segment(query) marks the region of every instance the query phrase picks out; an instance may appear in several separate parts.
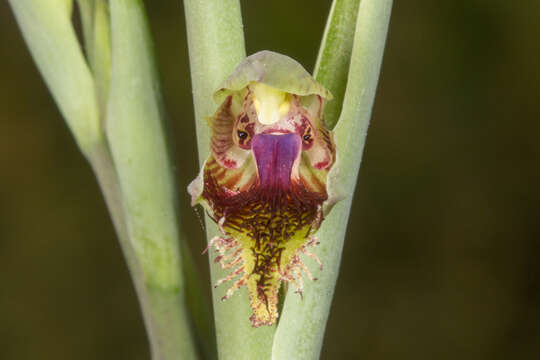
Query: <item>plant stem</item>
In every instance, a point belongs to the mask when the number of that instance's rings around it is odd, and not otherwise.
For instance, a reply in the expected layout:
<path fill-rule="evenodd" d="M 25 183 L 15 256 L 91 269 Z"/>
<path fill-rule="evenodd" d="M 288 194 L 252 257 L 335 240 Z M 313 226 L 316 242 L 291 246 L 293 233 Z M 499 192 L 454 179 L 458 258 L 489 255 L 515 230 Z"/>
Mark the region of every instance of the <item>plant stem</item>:
<path fill-rule="evenodd" d="M 184 0 L 187 31 L 198 143 L 199 159 L 201 166 L 209 154 L 209 129 L 204 117 L 213 115 L 217 107 L 213 100 L 212 94 L 225 79 L 245 57 L 245 51 L 239 0 L 210 0 L 204 1 Z M 213 289 L 213 297 L 218 353 L 220 359 L 269 359 L 271 355 L 271 346 L 275 327 L 252 328 L 249 319 L 251 311 L 246 289 L 242 288 L 232 297 L 223 303 L 220 299 L 228 288 L 224 285 Z M 212 250 L 209 256 L 212 282 L 214 283 L 227 273 L 212 261 L 216 255 Z M 214 223 L 206 217 L 208 240 L 219 234 Z"/>
<path fill-rule="evenodd" d="M 166 127 L 150 37 L 141 0 L 78 0 L 88 61 L 84 57 L 71 22 L 73 0 L 52 0 L 46 3 L 39 0 L 10 0 L 11 5 L 33 57 L 80 148 L 90 163 L 101 187 L 135 285 L 148 331 L 154 359 L 196 359 L 195 351 L 186 307 L 185 288 L 190 287 L 189 302 L 194 310 L 194 319 L 205 344 L 212 344 L 213 335 L 204 301 L 186 247 L 179 248 L 180 232 L 177 221 L 176 191 L 166 132 Z M 184 283 L 181 267 L 190 279 Z M 205 349 L 208 357 L 212 359 L 212 350 Z M 112 8 L 112 32 L 109 4 Z M 109 87 L 114 91 L 109 97 Z M 112 53 L 115 61 L 111 66 Z M 111 73 L 114 81 L 110 85 Z"/>
<path fill-rule="evenodd" d="M 120 187 L 110 152 L 105 143 L 101 143 L 92 150 L 89 156 L 89 160 L 101 189 L 125 258 L 142 310 L 145 323 L 149 323 L 151 315 L 149 311 L 150 305 L 148 297 L 144 285 L 144 279 L 138 259 L 130 241 L 127 227 L 124 216 Z"/>
<path fill-rule="evenodd" d="M 112 60 L 110 86 L 106 120 L 106 133 L 117 174 L 123 201 L 123 212 L 131 245 L 140 266 L 141 274 L 135 274 L 137 283 L 142 280 L 142 286 L 138 289 L 145 321 L 149 334 L 153 359 L 157 360 L 184 359 L 197 359 L 196 353 L 186 306 L 184 281 L 181 273 L 182 261 L 179 245 L 179 230 L 177 224 L 177 196 L 159 84 L 154 61 L 152 44 L 142 2 L 138 0 L 110 0 L 110 11 L 112 38 Z"/>
<path fill-rule="evenodd" d="M 330 130 L 336 125 L 342 108 L 354 39 L 356 22 L 360 0 L 334 0 L 330 11 L 315 67 L 314 74 L 315 79 L 329 89 L 334 97 L 325 107 L 325 121 Z"/>
<path fill-rule="evenodd" d="M 91 148 L 104 139 L 100 124 L 95 85 L 90 71 L 85 60 L 71 23 L 72 0 L 53 0 L 45 2 L 40 0 L 9 0 L 20 28 L 34 60 L 63 116 L 71 130 L 82 152 L 87 156 Z"/>
<path fill-rule="evenodd" d="M 290 289 L 287 294 L 280 323 L 275 337 L 273 349 L 273 359 L 319 359 L 326 324 L 337 279 L 347 224 L 350 213 L 352 198 L 355 188 L 380 70 L 391 10 L 392 0 L 362 0 L 359 7 L 351 59 L 343 105 L 339 121 L 335 129 L 335 133 L 338 152 L 338 164 L 331 172 L 329 182 L 338 185 L 346 198 L 337 204 L 323 223 L 318 234 L 321 244 L 315 252 L 324 264 L 324 270 L 319 274 L 318 281 L 310 282 L 305 285 L 304 299 L 294 295 Z"/>
<path fill-rule="evenodd" d="M 93 47 L 89 45 L 93 44 L 94 14 L 96 0 L 76 0 L 80 16 L 82 28 L 82 32 L 86 53 L 88 60 L 93 58 L 92 50 L 93 52 Z"/>

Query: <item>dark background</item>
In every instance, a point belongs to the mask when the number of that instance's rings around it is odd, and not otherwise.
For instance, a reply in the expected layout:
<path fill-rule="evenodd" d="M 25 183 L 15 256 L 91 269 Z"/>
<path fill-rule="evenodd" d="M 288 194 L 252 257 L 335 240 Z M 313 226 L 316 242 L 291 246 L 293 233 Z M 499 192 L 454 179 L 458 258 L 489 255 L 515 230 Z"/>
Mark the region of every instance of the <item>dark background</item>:
<path fill-rule="evenodd" d="M 394 5 L 387 48 L 342 265 L 323 350 L 323 359 L 537 359 L 540 353 L 540 227 L 538 223 L 540 199 L 540 138 L 540 2 L 531 0 L 460 0 L 456 1 L 398 0 Z M 149 359 L 149 352 L 135 294 L 101 196 L 89 166 L 82 157 L 32 62 L 6 1 L 0 4 L 0 359 L 7 360 L 46 359 Z M 183 217 L 197 254 L 203 247 L 203 233 L 183 189 L 197 173 L 193 116 L 184 20 L 180 1 L 146 1 L 157 49 L 164 90 L 175 136 Z M 242 1 L 248 53 L 268 49 L 288 54 L 312 70 L 329 6 L 329 1 Z M 196 256 L 202 275 L 208 276 L 206 257 Z"/>

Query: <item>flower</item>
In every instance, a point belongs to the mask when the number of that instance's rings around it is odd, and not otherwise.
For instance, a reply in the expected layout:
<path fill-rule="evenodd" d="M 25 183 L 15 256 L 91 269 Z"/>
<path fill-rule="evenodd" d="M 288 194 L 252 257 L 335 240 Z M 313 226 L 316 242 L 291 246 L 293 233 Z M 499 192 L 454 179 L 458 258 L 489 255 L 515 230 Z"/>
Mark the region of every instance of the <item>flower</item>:
<path fill-rule="evenodd" d="M 219 227 L 222 236 L 214 238 L 208 246 L 215 246 L 220 255 L 215 259 L 226 269 L 231 269 L 230 274 L 217 282 L 216 286 L 238 277 L 222 300 L 229 298 L 237 288 L 247 286 L 253 313 L 250 319 L 253 326 L 272 325 L 278 317 L 278 293 L 282 280 L 293 284 L 301 295 L 303 282 L 301 270 L 311 279 L 311 274 L 299 256 L 302 252 L 321 264 L 318 259 L 308 248 L 318 243 L 314 235 L 335 200 L 328 188 L 328 173 L 336 162 L 336 149 L 332 132 L 325 127 L 323 116 L 325 102 L 331 98 L 329 91 L 315 81 L 301 65 L 289 57 L 269 51 L 262 51 L 245 59 L 226 80 L 222 87 L 213 95 L 220 107 L 208 121 L 211 131 L 211 152 L 199 175 L 188 188 L 193 204 L 201 204 Z"/>

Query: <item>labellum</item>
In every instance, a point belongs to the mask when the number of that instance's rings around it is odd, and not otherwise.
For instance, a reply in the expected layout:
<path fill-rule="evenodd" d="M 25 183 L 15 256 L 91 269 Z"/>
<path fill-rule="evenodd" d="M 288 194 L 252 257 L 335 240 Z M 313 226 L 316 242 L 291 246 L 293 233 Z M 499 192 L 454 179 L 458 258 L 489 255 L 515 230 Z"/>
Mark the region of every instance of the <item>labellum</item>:
<path fill-rule="evenodd" d="M 264 50 L 247 58 L 241 63 L 213 96 L 220 105 L 215 114 L 208 120 L 211 131 L 211 152 L 199 175 L 188 187 L 194 205 L 200 203 L 219 227 L 221 236 L 212 239 L 209 248 L 213 246 L 219 254 L 216 259 L 230 274 L 217 282 L 216 286 L 229 281 L 233 283 L 222 300 L 231 296 L 236 289 L 247 286 L 253 313 L 250 319 L 254 327 L 274 324 L 278 316 L 278 292 L 282 281 L 290 282 L 301 295 L 303 286 L 302 275 L 313 278 L 299 255 L 308 255 L 322 267 L 318 258 L 308 249 L 318 243 L 314 235 L 335 200 L 328 185 L 328 174 L 336 161 L 336 151 L 332 132 L 325 127 L 323 117 L 324 103 L 332 97 L 328 90 L 314 80 L 300 64 L 286 56 Z"/>

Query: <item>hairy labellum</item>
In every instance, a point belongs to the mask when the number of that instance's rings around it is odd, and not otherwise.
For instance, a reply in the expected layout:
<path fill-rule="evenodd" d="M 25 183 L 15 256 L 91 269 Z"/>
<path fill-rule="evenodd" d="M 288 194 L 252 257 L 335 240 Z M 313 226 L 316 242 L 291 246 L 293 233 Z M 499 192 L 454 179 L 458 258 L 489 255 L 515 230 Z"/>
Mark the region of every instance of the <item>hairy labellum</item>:
<path fill-rule="evenodd" d="M 222 103 L 209 122 L 211 129 L 211 153 L 199 175 L 189 186 L 193 204 L 202 203 L 210 216 L 219 226 L 222 235 L 213 239 L 209 245 L 215 247 L 219 254 L 216 259 L 222 267 L 231 270 L 228 276 L 218 281 L 217 286 L 224 282 L 235 280 L 223 299 L 230 297 L 236 289 L 247 285 L 253 314 L 250 319 L 253 326 L 272 325 L 278 317 L 278 292 L 282 281 L 288 281 L 302 293 L 302 272 L 312 279 L 311 274 L 298 255 L 304 254 L 312 258 L 322 266 L 317 258 L 308 248 L 317 244 L 314 235 L 334 201 L 333 191 L 327 187 L 328 173 L 336 161 L 333 135 L 324 125 L 323 116 L 324 102 L 332 96 L 296 62 L 288 57 L 264 50 L 247 58 L 226 81 L 223 87 L 215 93 L 215 99 Z"/>

